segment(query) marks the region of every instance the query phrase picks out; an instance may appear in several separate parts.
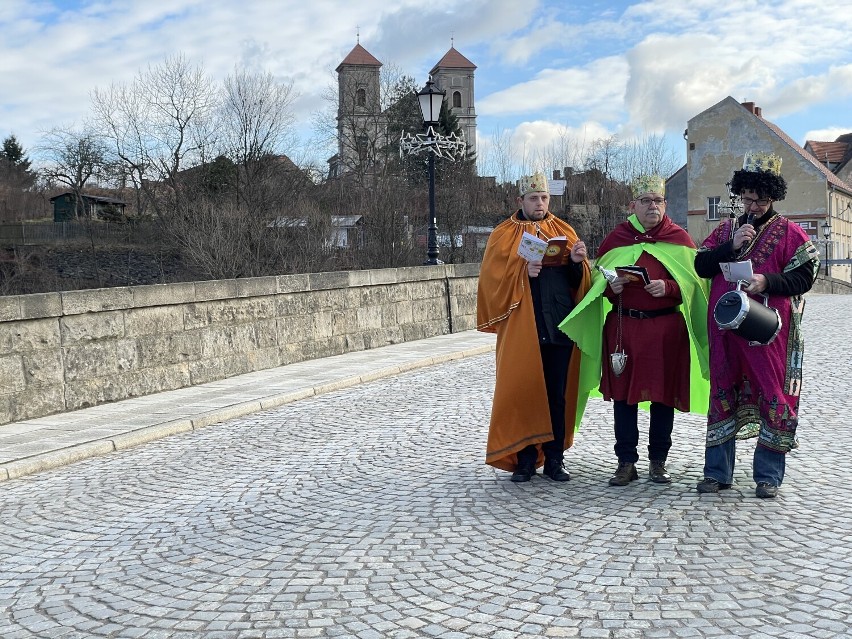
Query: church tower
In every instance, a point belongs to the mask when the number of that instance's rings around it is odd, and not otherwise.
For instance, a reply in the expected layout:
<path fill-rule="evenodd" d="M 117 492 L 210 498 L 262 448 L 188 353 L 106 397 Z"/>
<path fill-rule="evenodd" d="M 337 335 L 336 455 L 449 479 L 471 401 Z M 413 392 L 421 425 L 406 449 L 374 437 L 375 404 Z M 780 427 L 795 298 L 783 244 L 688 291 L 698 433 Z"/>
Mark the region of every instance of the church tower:
<path fill-rule="evenodd" d="M 378 133 L 382 129 L 381 118 L 380 73 L 382 63 L 358 43 L 335 69 L 338 75 L 338 110 L 337 114 L 338 154 L 330 160 L 330 175 L 334 177 L 372 160 L 372 149 L 379 137 Z"/>
<path fill-rule="evenodd" d="M 464 133 L 468 151 L 472 153 L 476 153 L 476 118 L 474 98 L 474 77 L 476 66 L 452 46 L 449 50 L 433 68 L 430 73 L 435 84 L 439 89 L 446 92 L 447 104 L 451 111 L 458 119 L 460 128 Z"/>

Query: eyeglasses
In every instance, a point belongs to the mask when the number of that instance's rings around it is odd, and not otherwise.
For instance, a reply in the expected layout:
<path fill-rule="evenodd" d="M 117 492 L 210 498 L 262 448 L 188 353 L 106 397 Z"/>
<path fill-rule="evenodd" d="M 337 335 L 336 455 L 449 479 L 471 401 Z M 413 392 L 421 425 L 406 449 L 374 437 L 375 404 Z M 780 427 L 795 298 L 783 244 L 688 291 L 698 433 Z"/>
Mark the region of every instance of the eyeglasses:
<path fill-rule="evenodd" d="M 742 197 L 741 201 L 745 208 L 750 208 L 753 204 L 757 204 L 761 208 L 768 206 L 772 200 L 766 199 L 754 199 L 746 197 Z"/>
<path fill-rule="evenodd" d="M 662 205 L 667 201 L 662 198 L 642 198 L 637 200 L 644 206 L 650 206 L 652 203 L 658 206 Z"/>

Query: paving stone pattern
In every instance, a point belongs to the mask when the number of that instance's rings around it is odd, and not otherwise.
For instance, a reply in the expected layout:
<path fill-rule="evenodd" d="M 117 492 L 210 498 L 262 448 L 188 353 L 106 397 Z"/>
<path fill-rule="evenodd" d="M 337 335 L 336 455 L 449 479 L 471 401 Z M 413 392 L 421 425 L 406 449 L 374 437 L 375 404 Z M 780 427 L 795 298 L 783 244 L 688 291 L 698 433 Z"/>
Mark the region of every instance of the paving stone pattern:
<path fill-rule="evenodd" d="M 809 296 L 805 317 L 807 348 L 799 449 L 789 456 L 787 479 L 777 500 L 755 499 L 750 469 L 751 442 L 740 443 L 734 489 L 718 495 L 699 495 L 693 488 L 702 475 L 704 419 L 678 414 L 669 466 L 675 481 L 666 487 L 646 480 L 647 462 L 640 462 L 641 479 L 622 489 L 606 485 L 615 463 L 609 404 L 594 400 L 566 462 L 574 479 L 561 485 L 538 475 L 530 484 L 512 484 L 507 474 L 482 464 L 493 381 L 493 354 L 480 355 L 349 388 L 136 448 L 0 484 L 0 635 L 3 639 L 120 637 L 125 638 L 225 639 L 325 637 L 458 639 L 535 637 L 628 638 L 838 638 L 852 635 L 852 510 L 849 495 L 849 397 L 851 296 Z"/>

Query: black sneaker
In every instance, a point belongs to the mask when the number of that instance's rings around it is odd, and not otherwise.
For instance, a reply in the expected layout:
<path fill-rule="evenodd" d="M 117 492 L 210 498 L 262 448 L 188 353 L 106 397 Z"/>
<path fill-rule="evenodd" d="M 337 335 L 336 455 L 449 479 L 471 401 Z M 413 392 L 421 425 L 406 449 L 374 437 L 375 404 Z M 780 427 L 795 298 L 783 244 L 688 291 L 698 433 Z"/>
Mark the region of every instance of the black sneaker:
<path fill-rule="evenodd" d="M 757 484 L 756 491 L 756 497 L 761 498 L 775 498 L 778 493 L 779 487 L 765 482 L 761 482 Z"/>
<path fill-rule="evenodd" d="M 697 484 L 696 488 L 699 493 L 717 493 L 722 490 L 731 488 L 731 484 L 722 483 L 713 478 L 705 477 L 702 481 Z"/>

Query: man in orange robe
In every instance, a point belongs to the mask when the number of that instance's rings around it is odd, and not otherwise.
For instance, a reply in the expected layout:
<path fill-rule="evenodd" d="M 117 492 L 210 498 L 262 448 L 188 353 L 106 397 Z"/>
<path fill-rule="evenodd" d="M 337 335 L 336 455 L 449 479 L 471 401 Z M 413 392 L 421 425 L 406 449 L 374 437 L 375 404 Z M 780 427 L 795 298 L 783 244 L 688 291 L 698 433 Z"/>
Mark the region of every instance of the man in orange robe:
<path fill-rule="evenodd" d="M 496 380 L 485 463 L 512 472 L 512 482 L 530 481 L 538 467 L 544 466 L 544 474 L 555 481 L 566 481 L 571 478 L 564 466 L 564 451 L 572 446 L 576 420 L 577 388 L 580 352 L 558 326 L 589 288 L 591 279 L 585 246 L 570 225 L 549 212 L 549 192 L 545 176 L 539 173 L 521 179 L 517 212 L 496 227 L 489 238 L 480 271 L 477 306 L 477 330 L 497 334 L 496 357 Z M 517 253 L 524 231 L 545 240 L 565 235 L 571 256 L 565 265 L 543 266 L 541 260 L 527 261 Z"/>

